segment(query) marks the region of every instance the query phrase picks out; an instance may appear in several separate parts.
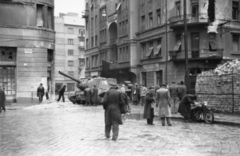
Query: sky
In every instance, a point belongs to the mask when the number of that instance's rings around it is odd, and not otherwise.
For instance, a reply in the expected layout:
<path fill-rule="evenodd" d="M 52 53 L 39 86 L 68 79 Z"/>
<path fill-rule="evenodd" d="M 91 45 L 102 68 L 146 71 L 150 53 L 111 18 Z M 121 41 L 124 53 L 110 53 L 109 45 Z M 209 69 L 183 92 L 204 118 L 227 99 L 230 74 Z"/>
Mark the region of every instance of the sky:
<path fill-rule="evenodd" d="M 64 13 L 73 12 L 78 13 L 81 18 L 82 14 L 82 13 L 85 9 L 85 0 L 55 0 L 55 11 L 54 15 L 57 16 L 59 16 L 59 13 Z"/>

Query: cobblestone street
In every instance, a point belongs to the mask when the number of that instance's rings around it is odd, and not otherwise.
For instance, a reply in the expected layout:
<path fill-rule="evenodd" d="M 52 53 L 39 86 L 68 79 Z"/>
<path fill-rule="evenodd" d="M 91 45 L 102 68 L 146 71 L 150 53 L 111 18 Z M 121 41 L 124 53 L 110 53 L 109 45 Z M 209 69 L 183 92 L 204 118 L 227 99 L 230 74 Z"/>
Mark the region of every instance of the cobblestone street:
<path fill-rule="evenodd" d="M 207 125 L 203 123 L 186 123 L 179 121 L 173 120 L 173 127 L 162 127 L 160 121 L 154 119 L 155 126 L 148 126 L 145 120 L 126 119 L 124 123 L 120 128 L 119 138 L 117 142 L 105 139 L 104 134 L 104 112 L 101 106 L 93 107 L 90 106 L 86 107 L 76 105 L 66 104 L 55 107 L 47 107 L 35 106 L 20 110 L 10 110 L 0 114 L 0 155 L 3 156 L 88 156 L 111 156 L 115 155 L 128 156 L 185 156 L 189 155 L 200 156 L 240 156 L 240 129 L 237 127 L 218 125 Z"/>

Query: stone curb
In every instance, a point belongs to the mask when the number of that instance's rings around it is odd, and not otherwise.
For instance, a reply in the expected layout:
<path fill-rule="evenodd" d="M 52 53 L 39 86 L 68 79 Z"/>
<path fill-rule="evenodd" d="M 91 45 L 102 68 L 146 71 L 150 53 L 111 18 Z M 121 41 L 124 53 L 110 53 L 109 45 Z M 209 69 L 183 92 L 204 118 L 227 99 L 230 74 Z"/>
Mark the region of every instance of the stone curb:
<path fill-rule="evenodd" d="M 239 119 L 239 123 L 235 122 L 228 121 L 214 120 L 213 125 L 216 124 L 230 126 L 235 126 L 240 127 L 240 117 Z M 171 119 L 176 120 L 182 120 L 183 122 L 183 117 L 173 116 L 172 115 Z M 143 114 L 142 113 L 134 112 L 130 114 L 132 114 L 137 115 L 143 117 Z M 156 119 L 156 116 L 155 117 Z"/>

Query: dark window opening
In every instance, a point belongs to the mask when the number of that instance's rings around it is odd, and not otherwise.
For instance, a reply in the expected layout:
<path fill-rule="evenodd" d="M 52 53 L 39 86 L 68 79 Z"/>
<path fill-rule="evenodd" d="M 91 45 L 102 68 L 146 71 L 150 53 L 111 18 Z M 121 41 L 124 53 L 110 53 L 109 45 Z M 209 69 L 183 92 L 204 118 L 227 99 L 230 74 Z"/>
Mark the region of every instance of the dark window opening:
<path fill-rule="evenodd" d="M 48 28 L 53 30 L 53 9 L 50 7 L 48 7 Z"/>
<path fill-rule="evenodd" d="M 198 4 L 192 4 L 192 17 L 198 17 L 199 12 L 199 8 Z"/>
<path fill-rule="evenodd" d="M 232 4 L 232 19 L 237 20 L 238 20 L 239 16 L 238 13 L 239 15 L 239 2 L 233 1 Z"/>
<path fill-rule="evenodd" d="M 43 11 L 43 7 L 45 6 L 38 4 L 37 5 L 37 27 L 43 27 L 44 26 L 43 22 L 44 24 L 43 15 L 44 17 Z"/>
<path fill-rule="evenodd" d="M 54 55 L 53 54 L 53 50 L 48 49 L 47 51 L 48 55 L 48 62 L 52 62 L 53 60 Z"/>
<path fill-rule="evenodd" d="M 209 20 L 210 22 L 214 22 L 215 18 L 215 0 L 209 0 L 208 13 Z"/>

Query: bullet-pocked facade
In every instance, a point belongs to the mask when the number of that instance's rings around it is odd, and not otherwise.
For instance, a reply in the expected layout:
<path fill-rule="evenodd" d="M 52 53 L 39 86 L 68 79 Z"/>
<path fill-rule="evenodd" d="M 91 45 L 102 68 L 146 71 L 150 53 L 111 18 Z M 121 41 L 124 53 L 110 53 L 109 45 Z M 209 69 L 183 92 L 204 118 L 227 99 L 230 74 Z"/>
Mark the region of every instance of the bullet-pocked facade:
<path fill-rule="evenodd" d="M 91 72 L 101 72 L 101 63 L 104 59 L 110 62 L 110 66 L 111 76 L 118 79 L 118 83 L 122 83 L 124 80 L 128 80 L 150 86 L 167 83 L 184 81 L 185 73 L 185 56 L 184 33 L 184 0 L 141 0 L 137 1 L 125 0 L 107 0 L 103 1 L 93 0 L 86 1 L 86 11 L 85 15 L 87 32 L 86 42 L 86 54 L 88 65 L 87 73 L 92 77 Z M 238 59 L 240 55 L 239 44 L 240 25 L 239 24 L 240 17 L 239 10 L 239 0 L 232 0 L 228 1 L 222 0 L 186 0 L 187 26 L 187 41 L 188 68 L 190 76 L 189 85 L 194 87 L 195 83 L 195 75 L 203 71 L 214 69 L 218 64 L 231 59 Z M 103 9 L 106 16 L 99 20 L 95 18 L 96 14 L 103 15 Z M 98 56 L 97 58 L 98 64 L 93 65 L 94 59 L 91 58 L 93 54 Z M 96 45 L 95 42 L 96 34 L 101 36 Z M 102 52 L 106 57 L 102 58 Z"/>
<path fill-rule="evenodd" d="M 22 103 L 30 103 L 37 102 L 37 97 L 36 90 L 40 83 L 43 83 L 46 91 L 47 89 L 51 95 L 54 91 L 54 79 L 53 75 L 54 53 L 54 42 L 55 38 L 54 25 L 54 0 L 34 0 L 30 1 L 28 0 L 8 1 L 0 0 L 0 86 L 5 90 L 7 101 Z"/>

